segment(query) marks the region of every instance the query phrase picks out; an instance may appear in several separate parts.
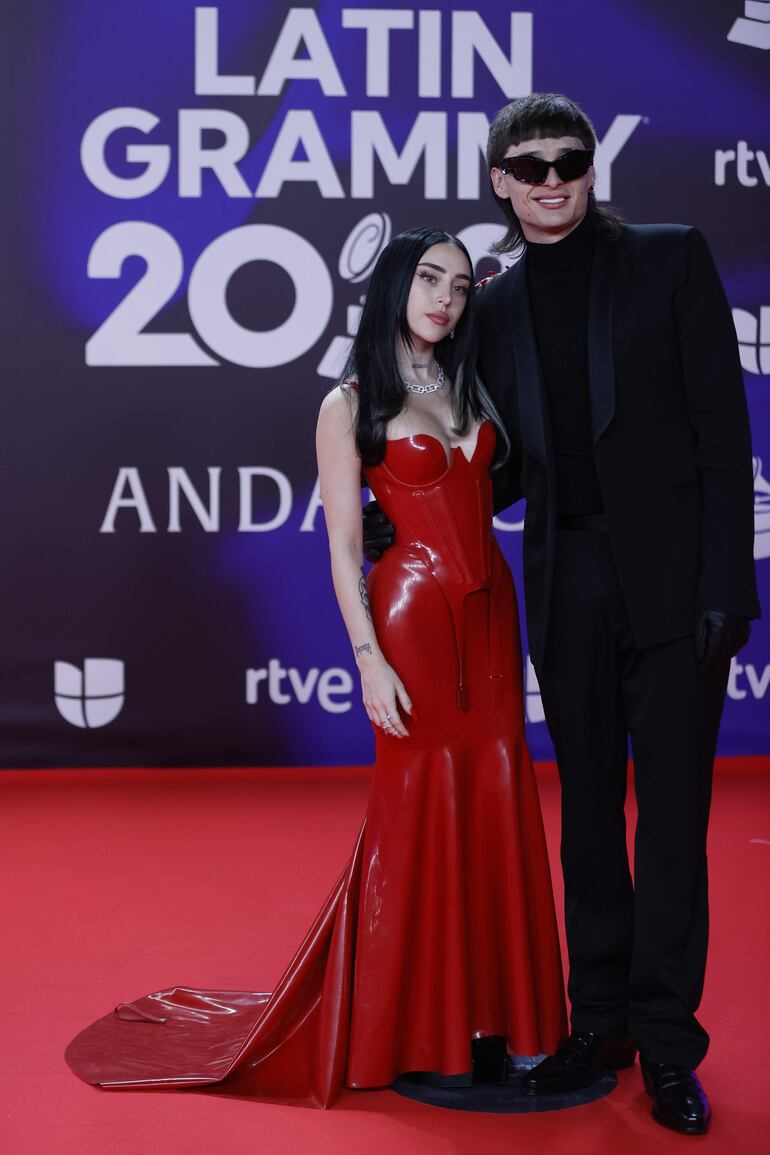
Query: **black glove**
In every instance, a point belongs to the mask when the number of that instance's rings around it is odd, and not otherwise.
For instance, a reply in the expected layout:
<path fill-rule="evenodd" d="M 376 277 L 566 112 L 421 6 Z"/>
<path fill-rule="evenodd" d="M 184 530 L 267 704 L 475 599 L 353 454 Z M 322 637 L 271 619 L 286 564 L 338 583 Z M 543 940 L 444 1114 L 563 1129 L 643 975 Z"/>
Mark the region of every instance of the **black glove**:
<path fill-rule="evenodd" d="M 381 556 L 393 543 L 395 529 L 387 520 L 376 501 L 370 501 L 363 509 L 363 548 L 366 558 L 371 562 L 376 562 Z"/>
<path fill-rule="evenodd" d="M 735 614 L 712 610 L 698 610 L 696 616 L 694 640 L 696 657 L 701 673 L 708 676 L 721 672 L 729 666 L 731 658 L 746 644 L 750 635 L 750 626 L 749 619 Z"/>

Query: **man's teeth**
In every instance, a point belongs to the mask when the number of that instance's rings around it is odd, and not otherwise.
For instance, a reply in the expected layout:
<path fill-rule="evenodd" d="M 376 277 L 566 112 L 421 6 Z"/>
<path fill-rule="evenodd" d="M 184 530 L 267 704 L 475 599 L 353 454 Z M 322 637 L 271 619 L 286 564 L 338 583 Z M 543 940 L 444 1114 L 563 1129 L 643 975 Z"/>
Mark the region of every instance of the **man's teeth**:
<path fill-rule="evenodd" d="M 553 197 L 549 198 L 539 198 L 540 203 L 550 204 L 554 204 L 561 203 L 567 199 L 564 197 Z"/>

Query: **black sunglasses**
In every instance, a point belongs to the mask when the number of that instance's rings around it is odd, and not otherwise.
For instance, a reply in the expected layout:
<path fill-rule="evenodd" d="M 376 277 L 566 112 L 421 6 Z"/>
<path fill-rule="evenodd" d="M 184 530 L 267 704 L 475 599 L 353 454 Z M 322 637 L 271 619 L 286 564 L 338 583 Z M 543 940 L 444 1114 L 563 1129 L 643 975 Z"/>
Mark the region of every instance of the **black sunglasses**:
<path fill-rule="evenodd" d="M 594 150 L 572 149 L 553 162 L 531 155 L 525 155 L 503 158 L 497 166 L 503 173 L 512 175 L 517 181 L 533 185 L 543 184 L 547 179 L 550 169 L 554 168 L 560 180 L 565 182 L 573 180 L 585 175 L 593 162 Z"/>

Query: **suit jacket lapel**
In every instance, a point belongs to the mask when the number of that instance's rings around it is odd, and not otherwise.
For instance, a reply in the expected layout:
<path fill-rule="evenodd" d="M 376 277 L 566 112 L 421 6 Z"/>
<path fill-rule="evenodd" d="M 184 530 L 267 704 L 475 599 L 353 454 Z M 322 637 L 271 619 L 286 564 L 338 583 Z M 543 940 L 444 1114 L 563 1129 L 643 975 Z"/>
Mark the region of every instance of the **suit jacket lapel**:
<path fill-rule="evenodd" d="M 612 290 L 614 245 L 601 235 L 596 235 L 589 291 L 588 345 L 588 362 L 593 438 L 596 443 L 610 423 L 614 414 L 615 402 L 614 362 L 613 353 L 613 309 Z"/>
<path fill-rule="evenodd" d="M 525 255 L 505 275 L 510 278 L 510 294 L 520 429 L 522 446 L 548 469 L 552 458 L 549 424 L 546 417 L 544 388 L 530 308 Z"/>

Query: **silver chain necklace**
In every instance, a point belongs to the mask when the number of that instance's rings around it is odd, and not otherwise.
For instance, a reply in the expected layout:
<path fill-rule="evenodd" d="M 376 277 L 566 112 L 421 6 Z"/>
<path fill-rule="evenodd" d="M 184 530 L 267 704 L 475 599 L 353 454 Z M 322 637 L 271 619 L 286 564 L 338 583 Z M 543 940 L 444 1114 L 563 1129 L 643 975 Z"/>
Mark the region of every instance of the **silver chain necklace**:
<path fill-rule="evenodd" d="M 430 394 L 436 392 L 442 388 L 445 378 L 443 367 L 439 366 L 439 370 L 435 382 L 425 385 L 416 384 L 408 381 L 402 378 L 403 384 L 408 391 L 417 394 Z"/>

